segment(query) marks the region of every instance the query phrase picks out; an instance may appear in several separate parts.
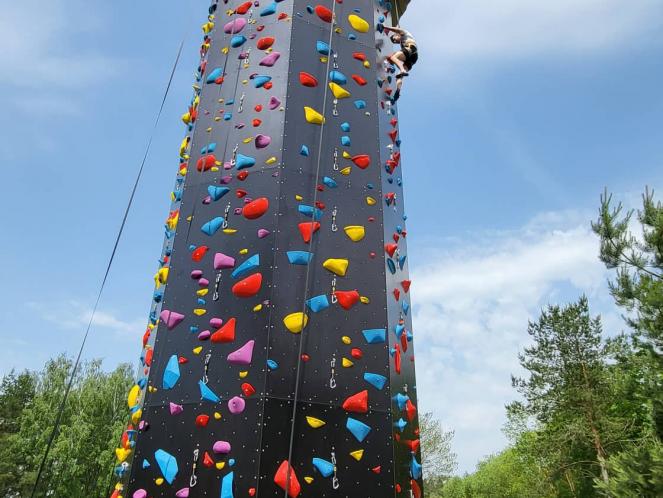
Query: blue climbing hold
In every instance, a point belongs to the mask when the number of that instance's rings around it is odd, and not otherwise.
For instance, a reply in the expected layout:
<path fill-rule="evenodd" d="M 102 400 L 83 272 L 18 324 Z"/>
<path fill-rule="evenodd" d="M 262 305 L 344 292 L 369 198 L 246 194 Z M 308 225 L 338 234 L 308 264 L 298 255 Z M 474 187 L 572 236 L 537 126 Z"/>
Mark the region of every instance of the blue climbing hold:
<path fill-rule="evenodd" d="M 407 425 L 407 422 L 402 418 L 400 418 L 395 424 L 394 422 L 394 426 L 398 428 L 401 433 L 402 433 Z"/>
<path fill-rule="evenodd" d="M 384 376 L 378 374 L 366 372 L 364 375 L 364 380 L 371 385 L 377 389 L 382 390 L 386 384 L 387 378 Z"/>
<path fill-rule="evenodd" d="M 198 383 L 200 390 L 201 398 L 214 403 L 219 403 L 220 399 L 201 379 Z"/>
<path fill-rule="evenodd" d="M 396 272 L 396 267 L 394 261 L 391 259 L 387 259 L 387 265 L 389 270 L 391 274 L 395 274 Z"/>
<path fill-rule="evenodd" d="M 330 53 L 330 48 L 328 44 L 322 41 L 317 41 L 316 45 L 316 49 L 319 54 L 328 56 Z"/>
<path fill-rule="evenodd" d="M 399 324 L 395 325 L 395 329 L 394 331 L 396 336 L 400 341 L 400 338 L 405 329 L 405 326 L 402 324 Z"/>
<path fill-rule="evenodd" d="M 354 103 L 355 106 L 357 110 L 365 109 L 367 105 L 365 101 L 363 100 L 356 100 Z"/>
<path fill-rule="evenodd" d="M 163 375 L 162 385 L 163 389 L 171 389 L 175 386 L 178 381 L 180 377 L 180 372 L 178 359 L 178 355 L 172 355 L 169 359 L 165 369 Z"/>
<path fill-rule="evenodd" d="M 214 185 L 210 185 L 207 190 L 209 194 L 213 201 L 218 201 L 231 190 L 227 187 L 223 187 Z"/>
<path fill-rule="evenodd" d="M 320 458 L 313 458 L 312 461 L 313 466 L 318 470 L 322 476 L 326 478 L 332 476 L 334 472 L 334 465 L 330 462 Z"/>
<path fill-rule="evenodd" d="M 351 128 L 350 124 L 347 122 L 345 122 L 341 124 L 341 130 L 344 132 L 350 132 Z"/>
<path fill-rule="evenodd" d="M 155 459 L 165 480 L 170 484 L 172 484 L 178 472 L 178 465 L 175 457 L 171 455 L 162 449 L 158 449 L 155 453 Z"/>
<path fill-rule="evenodd" d="M 398 406 L 400 411 L 402 411 L 405 409 L 407 401 L 410 399 L 409 396 L 405 395 L 401 393 L 398 393 L 392 398 L 394 402 L 396 402 Z"/>
<path fill-rule="evenodd" d="M 260 12 L 260 16 L 263 17 L 267 16 L 272 15 L 277 12 L 277 3 L 273 2 L 266 7 Z"/>
<path fill-rule="evenodd" d="M 313 253 L 305 251 L 288 251 L 287 254 L 288 259 L 291 264 L 300 265 L 308 265 L 313 257 Z"/>
<path fill-rule="evenodd" d="M 342 136 L 341 139 L 341 143 L 342 145 L 347 147 L 351 146 L 351 141 L 349 136 Z"/>
<path fill-rule="evenodd" d="M 267 365 L 270 370 L 274 370 L 278 369 L 278 363 L 275 361 L 271 359 L 268 359 L 267 361 Z"/>
<path fill-rule="evenodd" d="M 230 472 L 230 473 L 223 477 L 222 482 L 221 489 L 220 498 L 234 498 L 233 489 L 233 484 L 234 472 Z"/>
<path fill-rule="evenodd" d="M 214 235 L 222 226 L 225 221 L 223 217 L 216 217 L 203 225 L 201 228 L 201 231 L 209 236 Z"/>
<path fill-rule="evenodd" d="M 335 70 L 331 70 L 333 71 L 330 71 L 329 76 L 330 80 L 335 83 L 341 85 L 345 85 L 347 82 L 347 78 L 344 74 L 339 71 Z"/>
<path fill-rule="evenodd" d="M 420 479 L 422 475 L 422 466 L 416 459 L 415 455 L 412 455 L 412 459 L 410 463 L 410 470 L 412 478 L 416 480 Z"/>
<path fill-rule="evenodd" d="M 309 156 L 309 150 L 308 146 L 304 145 L 301 146 L 300 155 L 307 157 Z"/>
<path fill-rule="evenodd" d="M 406 317 L 409 313 L 410 305 L 407 301 L 403 301 L 402 304 L 402 310 L 405 316 L 406 314 Z"/>
<path fill-rule="evenodd" d="M 236 157 L 236 168 L 239 170 L 251 167 L 257 163 L 255 158 L 238 153 Z"/>
<path fill-rule="evenodd" d="M 262 75 L 258 75 L 253 78 L 253 84 L 255 88 L 260 88 L 264 86 L 267 83 L 272 80 L 272 76 Z"/>
<path fill-rule="evenodd" d="M 329 177 L 325 176 L 323 179 L 323 184 L 330 188 L 337 188 L 338 185 L 336 181 Z"/>
<path fill-rule="evenodd" d="M 309 308 L 315 313 L 322 311 L 330 306 L 329 299 L 328 301 L 327 295 L 323 294 L 323 295 L 316 296 L 307 300 L 306 303 Z"/>
<path fill-rule="evenodd" d="M 216 68 L 208 74 L 208 76 L 205 83 L 209 84 L 213 83 L 217 80 L 223 76 L 223 69 L 221 68 Z"/>
<path fill-rule="evenodd" d="M 255 254 L 249 258 L 245 261 L 233 271 L 231 275 L 233 279 L 238 279 L 236 278 L 242 277 L 248 273 L 259 267 L 260 263 L 260 258 L 259 254 Z"/>
<path fill-rule="evenodd" d="M 148 460 L 147 459 L 143 459 L 142 465 L 142 469 L 146 469 L 150 468 L 150 464 Z"/>
<path fill-rule="evenodd" d="M 362 333 L 364 336 L 367 343 L 372 344 L 378 344 L 386 342 L 386 329 L 369 329 L 367 330 L 363 330 Z"/>
<path fill-rule="evenodd" d="M 368 435 L 371 430 L 371 427 L 358 420 L 348 416 L 346 423 L 346 427 L 352 434 L 356 438 L 358 442 L 363 442 Z"/>
<path fill-rule="evenodd" d="M 205 154 L 214 152 L 216 148 L 216 143 L 210 143 L 202 148 L 201 150 L 201 154 Z"/>
<path fill-rule="evenodd" d="M 247 40 L 246 36 L 240 35 L 236 35 L 234 36 L 233 36 L 230 43 L 232 48 L 237 48 L 243 45 Z"/>
<path fill-rule="evenodd" d="M 316 221 L 320 220 L 323 214 L 321 210 L 307 205 L 298 205 L 298 211 L 302 214 L 308 217 L 312 218 Z"/>

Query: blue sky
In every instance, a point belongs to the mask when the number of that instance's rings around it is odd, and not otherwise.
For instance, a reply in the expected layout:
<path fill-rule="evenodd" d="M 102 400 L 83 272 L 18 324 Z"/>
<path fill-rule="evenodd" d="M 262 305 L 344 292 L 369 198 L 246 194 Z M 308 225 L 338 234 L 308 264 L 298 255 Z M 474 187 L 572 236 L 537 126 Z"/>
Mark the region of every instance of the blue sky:
<path fill-rule="evenodd" d="M 405 85 L 400 107 L 416 341 L 421 409 L 432 412 L 457 433 L 454 444 L 462 471 L 471 471 L 478 459 L 503 447 L 504 404 L 514 397 L 508 377 L 518 370 L 516 353 L 527 342 L 526 325 L 547 302 L 565 302 L 585 291 L 612 333 L 622 326 L 605 287 L 606 274 L 596 257 L 598 244 L 588 228 L 605 185 L 629 205 L 636 205 L 644 185 L 663 188 L 663 3 L 651 0 L 560 0 L 546 4 L 524 0 L 414 0 L 403 22 L 420 43 L 420 61 Z M 0 149 L 4 162 L 3 242 L 0 251 L 0 373 L 16 368 L 38 368 L 47 358 L 62 351 L 73 353 L 81 338 L 179 42 L 186 33 L 187 44 L 85 356 L 105 358 L 107 368 L 136 358 L 152 292 L 152 281 L 177 163 L 177 148 L 183 132 L 179 118 L 189 98 L 206 0 L 87 3 L 81 0 L 51 0 L 38 8 L 27 2 L 0 2 L 0 109 Z"/>

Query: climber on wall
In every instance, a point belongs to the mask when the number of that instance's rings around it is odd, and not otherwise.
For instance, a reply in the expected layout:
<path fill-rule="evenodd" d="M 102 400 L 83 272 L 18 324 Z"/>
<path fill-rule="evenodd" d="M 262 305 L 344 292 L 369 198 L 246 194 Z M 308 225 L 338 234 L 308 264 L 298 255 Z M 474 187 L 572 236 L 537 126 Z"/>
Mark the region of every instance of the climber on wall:
<path fill-rule="evenodd" d="M 389 27 L 385 26 L 384 31 L 390 35 L 391 42 L 395 44 L 400 44 L 400 49 L 387 57 L 388 61 L 397 66 L 400 72 L 396 75 L 397 83 L 397 88 L 393 98 L 394 102 L 398 100 L 403 82 L 403 78 L 408 76 L 410 71 L 418 59 L 418 51 L 416 41 L 410 32 L 398 27 Z"/>

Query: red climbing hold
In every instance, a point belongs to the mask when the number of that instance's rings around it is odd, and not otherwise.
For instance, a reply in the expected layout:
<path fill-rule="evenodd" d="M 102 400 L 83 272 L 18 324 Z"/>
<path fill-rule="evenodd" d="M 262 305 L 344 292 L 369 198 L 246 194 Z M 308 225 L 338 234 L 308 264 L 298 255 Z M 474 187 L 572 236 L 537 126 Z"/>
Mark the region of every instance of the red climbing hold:
<path fill-rule="evenodd" d="M 215 463 L 207 451 L 204 454 L 203 460 L 203 464 L 204 466 L 209 468 L 213 467 Z"/>
<path fill-rule="evenodd" d="M 149 367 L 150 367 L 152 362 L 153 356 L 153 349 L 149 349 L 146 351 L 145 358 L 145 365 Z"/>
<path fill-rule="evenodd" d="M 393 130 L 388 133 L 388 134 L 392 141 L 393 142 L 395 142 L 398 135 L 398 130 L 396 129 Z"/>
<path fill-rule="evenodd" d="M 364 53 L 360 52 L 354 52 L 353 54 L 353 58 L 360 61 L 365 62 L 367 59 L 366 55 Z"/>
<path fill-rule="evenodd" d="M 420 487 L 416 480 L 412 479 L 411 481 L 411 485 L 412 491 L 414 498 L 421 498 L 422 494 L 421 488 Z"/>
<path fill-rule="evenodd" d="M 405 280 L 401 282 L 401 285 L 405 293 L 408 293 L 411 285 L 411 281 L 409 280 Z"/>
<path fill-rule="evenodd" d="M 345 411 L 356 413 L 368 413 L 368 390 L 365 390 L 358 393 L 347 398 L 344 402 L 342 406 Z"/>
<path fill-rule="evenodd" d="M 192 252 L 192 260 L 196 262 L 200 262 L 210 248 L 207 246 L 201 246 L 197 248 Z"/>
<path fill-rule="evenodd" d="M 367 80 L 360 76 L 353 73 L 352 78 L 359 86 L 364 86 L 367 84 Z"/>
<path fill-rule="evenodd" d="M 240 171 L 237 175 L 237 179 L 241 181 L 243 181 L 249 176 L 249 172 L 245 170 L 244 171 Z"/>
<path fill-rule="evenodd" d="M 237 198 L 241 198 L 245 197 L 248 193 L 246 190 L 242 189 L 237 189 L 236 192 L 236 196 Z"/>
<path fill-rule="evenodd" d="M 403 351 L 403 352 L 407 352 L 408 348 L 408 344 L 407 337 L 406 333 L 405 333 L 401 335 L 400 340 Z"/>
<path fill-rule="evenodd" d="M 306 72 L 302 71 L 301 73 L 300 71 L 299 78 L 300 82 L 303 86 L 310 87 L 316 87 L 318 84 L 318 80 L 312 75 Z"/>
<path fill-rule="evenodd" d="M 251 202 L 244 206 L 242 213 L 246 219 L 253 220 L 259 218 L 266 213 L 269 207 L 269 199 L 262 197 L 264 198 L 259 198 Z"/>
<path fill-rule="evenodd" d="M 399 346 L 397 345 L 395 349 L 394 360 L 395 370 L 397 374 L 401 374 L 401 352 Z"/>
<path fill-rule="evenodd" d="M 366 169 L 370 164 L 371 160 L 369 155 L 358 155 L 353 157 L 352 158 L 352 162 L 358 167 L 362 169 Z"/>
<path fill-rule="evenodd" d="M 395 488 L 397 492 L 398 493 L 399 493 L 403 490 L 402 489 L 401 485 L 397 483 L 395 487 Z"/>
<path fill-rule="evenodd" d="M 299 230 L 302 237 L 305 243 L 309 243 L 312 239 L 312 235 L 319 230 L 321 226 L 319 222 L 303 222 L 298 225 Z"/>
<path fill-rule="evenodd" d="M 241 386 L 242 393 L 243 393 L 245 397 L 249 397 L 256 393 L 255 389 L 251 384 L 247 383 L 243 383 Z"/>
<path fill-rule="evenodd" d="M 411 400 L 407 400 L 406 405 L 406 409 L 405 407 L 407 417 L 410 422 L 412 422 L 416 416 L 417 410 L 416 406 L 413 404 Z"/>
<path fill-rule="evenodd" d="M 247 298 L 255 296 L 259 292 L 261 288 L 262 282 L 262 273 L 255 273 L 234 284 L 231 290 L 234 295 L 238 297 Z"/>
<path fill-rule="evenodd" d="M 235 337 L 235 331 L 236 319 L 231 317 L 224 325 L 211 335 L 211 342 L 216 343 L 226 343 L 234 341 Z"/>
<path fill-rule="evenodd" d="M 341 307 L 347 310 L 351 309 L 353 306 L 359 302 L 360 298 L 359 292 L 356 289 L 351 291 L 335 291 L 334 294 L 338 302 Z"/>
<path fill-rule="evenodd" d="M 184 364 L 188 363 L 188 359 L 184 357 L 180 356 L 178 359 L 178 364 Z"/>
<path fill-rule="evenodd" d="M 318 17 L 325 22 L 330 23 L 331 23 L 333 18 L 333 14 L 331 10 L 330 9 L 326 7 L 321 5 L 317 5 L 314 10 Z"/>
<path fill-rule="evenodd" d="M 199 172 L 211 170 L 210 169 L 215 166 L 216 162 L 216 158 L 214 154 L 207 154 L 199 158 L 196 164 L 196 167 Z"/>
<path fill-rule="evenodd" d="M 208 423 L 210 418 L 209 416 L 205 414 L 201 414 L 196 417 L 195 424 L 196 426 L 201 428 L 206 427 Z"/>
<path fill-rule="evenodd" d="M 262 123 L 263 122 L 259 119 L 253 119 L 252 122 L 252 126 L 255 127 L 259 127 Z"/>
<path fill-rule="evenodd" d="M 355 359 L 361 359 L 363 356 L 363 352 L 358 348 L 353 348 L 351 351 L 351 356 Z"/>
<path fill-rule="evenodd" d="M 399 301 L 400 299 L 400 290 L 397 288 L 396 287 L 393 291 L 393 294 L 396 301 Z"/>
<path fill-rule="evenodd" d="M 256 45 L 259 50 L 265 50 L 271 47 L 275 41 L 275 38 L 271 37 L 263 37 L 258 40 Z"/>
<path fill-rule="evenodd" d="M 251 497 L 255 496 L 256 492 L 256 488 L 252 487 L 250 488 L 249 488 L 248 492 Z"/>
<path fill-rule="evenodd" d="M 257 112 L 261 112 L 263 110 L 263 106 L 259 104 L 255 106 L 254 109 Z"/>
<path fill-rule="evenodd" d="M 295 498 L 301 493 L 301 487 L 294 470 L 289 464 L 287 460 L 284 460 L 279 467 L 274 477 L 274 482 L 290 496 L 290 498 Z"/>
<path fill-rule="evenodd" d="M 235 13 L 236 13 L 241 15 L 246 14 L 253 4 L 253 3 L 254 2 L 248 1 L 242 4 L 235 9 Z"/>
<path fill-rule="evenodd" d="M 396 251 L 398 247 L 397 244 L 386 244 L 385 247 L 385 252 L 391 257 L 393 257 L 395 252 Z"/>
<path fill-rule="evenodd" d="M 283 20 L 288 18 L 288 16 L 284 11 L 277 16 L 277 20 Z"/>
<path fill-rule="evenodd" d="M 371 469 L 375 474 L 380 474 L 381 472 L 381 466 L 377 466 Z"/>

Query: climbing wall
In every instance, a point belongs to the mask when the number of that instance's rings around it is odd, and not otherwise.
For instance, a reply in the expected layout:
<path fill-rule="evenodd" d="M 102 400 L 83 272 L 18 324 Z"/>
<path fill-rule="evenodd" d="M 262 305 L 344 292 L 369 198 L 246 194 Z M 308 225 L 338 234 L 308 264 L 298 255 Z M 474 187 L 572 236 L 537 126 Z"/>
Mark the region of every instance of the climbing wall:
<path fill-rule="evenodd" d="M 395 86 L 394 68 L 384 60 L 393 49 L 381 26 L 391 24 L 391 5 L 381 0 L 269 1 L 214 1 L 204 26 L 194 94 L 183 117 L 186 135 L 180 146 L 177 174 L 148 325 L 142 340 L 141 375 L 127 397 L 132 419 L 116 451 L 118 481 L 112 496 L 151 497 L 188 496 L 337 497 L 369 498 L 422 496 L 421 472 L 407 264 L 397 112 L 390 98 Z"/>

